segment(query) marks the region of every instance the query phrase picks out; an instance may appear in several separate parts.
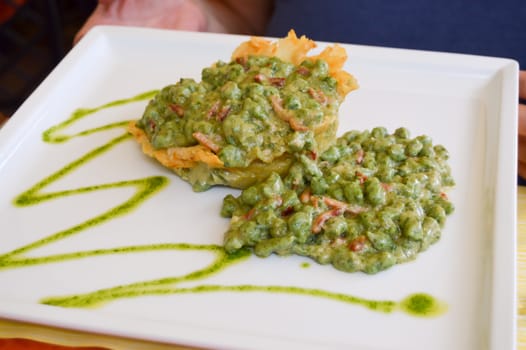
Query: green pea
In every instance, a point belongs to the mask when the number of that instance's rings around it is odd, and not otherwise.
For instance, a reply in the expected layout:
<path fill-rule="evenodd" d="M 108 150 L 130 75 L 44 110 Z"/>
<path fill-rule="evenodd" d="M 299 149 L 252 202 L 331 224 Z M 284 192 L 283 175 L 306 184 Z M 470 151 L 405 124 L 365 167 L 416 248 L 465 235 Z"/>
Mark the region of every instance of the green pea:
<path fill-rule="evenodd" d="M 365 266 L 364 260 L 360 259 L 356 253 L 352 252 L 347 249 L 340 249 L 335 251 L 332 255 L 332 263 L 335 268 L 342 271 L 353 272 L 357 271 L 361 271 Z"/>
<path fill-rule="evenodd" d="M 368 260 L 366 265 L 363 271 L 368 274 L 375 274 L 388 268 L 392 266 L 396 263 L 396 255 L 390 252 L 383 251 L 373 256 Z"/>
<path fill-rule="evenodd" d="M 287 144 L 289 148 L 292 152 L 298 152 L 305 148 L 306 140 L 306 134 L 303 132 L 293 132 L 289 137 Z"/>
<path fill-rule="evenodd" d="M 240 89 L 236 83 L 232 81 L 228 81 L 222 86 L 221 91 L 221 97 L 224 99 L 238 99 L 240 98 L 242 94 Z"/>
<path fill-rule="evenodd" d="M 334 163 L 340 158 L 340 148 L 336 146 L 331 146 L 321 155 L 321 159 L 329 162 Z"/>
<path fill-rule="evenodd" d="M 374 177 L 371 177 L 366 180 L 364 184 L 364 188 L 365 196 L 369 203 L 376 206 L 379 205 L 384 204 L 386 200 L 386 194 L 384 189 L 378 179 Z"/>
<path fill-rule="evenodd" d="M 312 76 L 318 77 L 323 76 L 327 76 L 329 68 L 328 63 L 323 60 L 320 59 L 316 60 L 313 67 L 312 68 L 311 72 Z"/>
<path fill-rule="evenodd" d="M 339 217 L 333 217 L 326 221 L 326 222 L 323 227 L 324 234 L 328 237 L 331 238 L 336 238 L 338 237 L 347 231 L 347 224 L 346 220 L 342 217 L 337 216 Z"/>
<path fill-rule="evenodd" d="M 221 216 L 227 218 L 232 216 L 235 210 L 239 207 L 238 202 L 236 198 L 230 194 L 226 196 L 225 196 L 223 200 L 223 204 L 220 213 Z"/>
<path fill-rule="evenodd" d="M 246 155 L 244 151 L 238 147 L 231 145 L 227 145 L 219 151 L 218 156 L 223 162 L 226 167 L 241 167 L 246 166 Z"/>
<path fill-rule="evenodd" d="M 352 203 L 362 203 L 364 198 L 363 194 L 362 189 L 358 181 L 353 181 L 355 182 L 349 182 L 344 185 L 343 190 L 344 196 L 347 202 Z"/>
<path fill-rule="evenodd" d="M 442 206 L 438 205 L 432 205 L 427 212 L 427 215 L 433 218 L 439 223 L 441 227 L 445 224 L 446 216 L 446 212 L 445 210 Z"/>
<path fill-rule="evenodd" d="M 339 183 L 335 183 L 331 185 L 330 185 L 327 191 L 328 195 L 331 197 L 341 201 L 344 201 L 345 199 L 344 191 L 342 187 Z"/>
<path fill-rule="evenodd" d="M 386 128 L 384 127 L 374 127 L 371 132 L 371 136 L 378 139 L 384 138 L 388 133 Z"/>
<path fill-rule="evenodd" d="M 305 174 L 309 175 L 312 177 L 322 177 L 323 175 L 321 171 L 317 165 L 315 161 L 306 156 L 306 155 L 303 154 L 299 156 L 299 159 L 302 165 L 305 172 Z"/>
<path fill-rule="evenodd" d="M 405 186 L 406 185 L 408 193 L 409 196 L 416 199 L 417 198 L 421 195 L 423 186 L 418 175 L 414 174 L 412 174 L 407 177 Z"/>
<path fill-rule="evenodd" d="M 268 113 L 267 111 L 262 104 L 258 102 L 253 101 L 249 103 L 245 102 L 245 106 L 249 111 L 251 116 L 252 116 L 261 120 L 264 120 L 268 118 Z"/>
<path fill-rule="evenodd" d="M 369 169 L 375 169 L 377 168 L 376 157 L 376 153 L 372 151 L 367 151 L 369 152 L 365 152 L 364 157 L 362 162 L 362 166 Z"/>
<path fill-rule="evenodd" d="M 301 204 L 299 199 L 298 196 L 295 191 L 291 190 L 287 190 L 283 192 L 281 196 L 282 200 L 282 207 L 285 208 L 295 208 L 299 206 Z"/>
<path fill-rule="evenodd" d="M 399 128 L 395 130 L 394 134 L 397 138 L 404 139 L 409 139 L 410 137 L 410 133 L 408 129 L 404 128 Z"/>
<path fill-rule="evenodd" d="M 242 202 L 250 206 L 254 206 L 261 198 L 261 196 L 258 187 L 254 186 L 252 186 L 242 191 L 240 198 L 241 198 Z"/>
<path fill-rule="evenodd" d="M 358 219 L 353 218 L 351 219 L 347 219 L 347 226 L 348 236 L 351 238 L 355 238 L 362 234 L 364 229 L 364 225 L 362 225 Z"/>
<path fill-rule="evenodd" d="M 422 223 L 423 239 L 423 249 L 427 248 L 428 246 L 438 241 L 441 235 L 440 226 L 436 220 L 430 217 L 425 217 Z"/>
<path fill-rule="evenodd" d="M 432 145 L 424 145 L 422 149 L 419 154 L 419 156 L 421 156 L 431 158 L 435 158 L 436 156 L 434 148 L 433 149 Z"/>
<path fill-rule="evenodd" d="M 240 232 L 237 230 L 229 229 L 225 234 L 225 236 L 223 244 L 224 248 L 227 253 L 231 253 L 236 251 L 243 247 L 245 243 L 244 241 L 241 237 Z"/>
<path fill-rule="evenodd" d="M 262 257 L 267 257 L 274 252 L 280 253 L 281 252 L 285 252 L 289 250 L 295 239 L 293 236 L 285 236 L 283 237 L 277 237 L 271 238 L 265 241 L 258 242 L 254 247 L 254 252 L 257 256 Z"/>
<path fill-rule="evenodd" d="M 272 224 L 270 228 L 270 235 L 273 237 L 282 237 L 287 235 L 288 234 L 288 230 L 286 221 L 280 218 L 276 217 Z"/>
<path fill-rule="evenodd" d="M 421 223 L 417 216 L 413 213 L 409 212 L 406 212 L 401 215 L 400 219 L 402 231 L 405 236 L 414 240 L 421 240 L 423 237 L 423 233 Z"/>
<path fill-rule="evenodd" d="M 437 202 L 437 204 L 441 206 L 444 210 L 446 215 L 449 215 L 453 213 L 455 209 L 455 207 L 453 203 L 448 200 L 441 197 L 440 198 Z"/>
<path fill-rule="evenodd" d="M 441 159 L 446 160 L 449 158 L 449 154 L 447 150 L 444 146 L 440 145 L 435 145 L 433 148 L 436 155 Z"/>
<path fill-rule="evenodd" d="M 326 193 L 329 187 L 325 178 L 321 177 L 315 177 L 311 179 L 311 190 L 312 194 L 318 195 L 322 195 Z"/>
<path fill-rule="evenodd" d="M 266 228 L 270 228 L 277 217 L 274 211 L 268 210 L 266 211 L 262 211 L 258 212 L 254 219 L 258 225 L 262 226 Z"/>
<path fill-rule="evenodd" d="M 343 134 L 341 138 L 342 140 L 346 140 L 347 142 L 347 144 L 349 144 L 353 142 L 359 138 L 360 134 L 360 132 L 356 130 L 351 130 L 353 131 L 348 131 Z"/>
<path fill-rule="evenodd" d="M 297 187 L 302 188 L 303 188 L 304 183 L 303 174 L 303 167 L 296 163 L 289 168 L 289 172 L 286 177 L 285 180 L 287 186 L 297 188 Z"/>
<path fill-rule="evenodd" d="M 261 240 L 266 238 L 265 236 L 266 230 L 260 225 L 259 225 L 254 221 L 246 221 L 240 226 L 239 230 L 240 234 L 248 244 L 252 245 Z"/>
<path fill-rule="evenodd" d="M 394 243 L 390 236 L 387 234 L 381 232 L 377 232 L 367 231 L 366 234 L 367 238 L 369 239 L 372 244 L 374 248 L 380 251 L 385 251 L 392 250 L 394 247 Z"/>
<path fill-rule="evenodd" d="M 432 144 L 432 139 L 427 135 L 421 135 L 417 137 L 416 136 L 416 141 L 417 140 L 424 146 L 431 146 Z"/>
<path fill-rule="evenodd" d="M 307 213 L 301 212 L 296 213 L 292 214 L 288 221 L 288 227 L 290 232 L 296 237 L 298 242 L 303 243 L 305 242 L 310 234 L 312 225 L 312 221 L 311 217 Z"/>
<path fill-rule="evenodd" d="M 388 153 L 393 160 L 398 161 L 402 161 L 406 158 L 404 145 L 398 143 L 390 146 L 389 145 Z"/>
<path fill-rule="evenodd" d="M 284 191 L 285 187 L 281 178 L 277 173 L 272 173 L 265 181 L 263 184 L 262 191 L 263 195 L 269 198 L 274 197 L 280 195 Z"/>
<path fill-rule="evenodd" d="M 287 95 L 284 100 L 284 104 L 285 108 L 292 110 L 296 110 L 301 108 L 301 102 L 299 98 L 297 96 L 293 95 Z"/>
<path fill-rule="evenodd" d="M 388 183 L 393 181 L 395 174 L 396 176 L 396 171 L 397 170 L 392 167 L 380 167 L 376 175 L 382 182 Z"/>
<path fill-rule="evenodd" d="M 415 139 L 413 140 L 407 144 L 406 151 L 407 155 L 411 157 L 413 157 L 417 156 L 422 149 L 423 147 L 422 143 L 419 140 Z"/>

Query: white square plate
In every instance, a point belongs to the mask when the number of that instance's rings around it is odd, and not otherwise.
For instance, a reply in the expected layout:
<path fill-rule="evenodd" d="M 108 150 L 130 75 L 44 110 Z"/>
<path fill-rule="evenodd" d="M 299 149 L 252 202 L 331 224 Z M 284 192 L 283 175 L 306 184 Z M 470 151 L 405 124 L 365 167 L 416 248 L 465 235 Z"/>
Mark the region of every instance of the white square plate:
<path fill-rule="evenodd" d="M 441 240 L 412 262 L 397 266 L 376 275 L 350 274 L 315 264 L 303 269 L 304 257 L 251 257 L 211 275 L 171 284 L 154 283 L 143 296 L 122 297 L 96 308 L 67 308 L 41 304 L 42 298 L 87 293 L 108 288 L 115 293 L 137 290 L 137 284 L 184 276 L 211 265 L 215 254 L 197 249 L 181 250 L 179 243 L 194 245 L 220 245 L 229 221 L 218 216 L 224 195 L 237 191 L 218 187 L 204 193 L 193 193 L 189 185 L 144 156 L 132 140 L 110 143 L 125 132 L 122 126 L 107 128 L 101 126 L 139 118 L 148 100 L 110 106 L 60 127 L 53 136 L 78 135 L 57 144 L 43 138 L 45 131 L 67 120 L 77 108 L 93 108 L 171 84 L 183 77 L 200 78 L 201 69 L 220 59 L 229 60 L 230 54 L 246 37 L 119 27 L 98 27 L 86 35 L 0 131 L 0 317 L 92 332 L 202 347 L 252 349 L 319 349 L 342 348 L 365 349 L 515 349 L 515 241 L 517 98 L 518 67 L 514 60 L 346 45 L 349 56 L 346 69 L 358 78 L 361 88 L 348 96 L 341 110 L 340 131 L 386 126 L 391 132 L 400 125 L 408 128 L 414 136 L 426 134 L 450 150 L 452 171 L 457 184 L 449 196 L 457 208 L 446 224 Z M 182 293 L 213 285 L 290 286 L 346 294 L 368 299 L 398 301 L 414 293 L 427 293 L 447 304 L 447 313 L 433 318 L 419 318 L 397 311 L 387 314 L 356 305 L 319 297 L 290 293 L 216 291 Z M 121 206 L 142 189 L 127 182 L 161 175 L 169 184 L 131 209 Z M 16 206 L 13 199 L 40 182 L 44 185 L 29 195 L 50 195 L 34 205 Z M 118 212 L 107 220 L 99 217 L 110 210 Z M 90 226 L 75 227 L 92 219 L 101 221 Z M 122 183 L 117 189 L 106 184 Z"/>

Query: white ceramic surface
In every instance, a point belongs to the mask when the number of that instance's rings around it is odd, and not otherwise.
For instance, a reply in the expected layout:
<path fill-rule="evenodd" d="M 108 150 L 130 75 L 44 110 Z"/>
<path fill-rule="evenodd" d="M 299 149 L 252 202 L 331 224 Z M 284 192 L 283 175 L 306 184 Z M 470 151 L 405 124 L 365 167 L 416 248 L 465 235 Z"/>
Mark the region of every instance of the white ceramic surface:
<path fill-rule="evenodd" d="M 348 96 L 341 110 L 340 131 L 386 126 L 390 131 L 404 125 L 415 136 L 425 133 L 450 150 L 450 162 L 457 185 L 449 194 L 457 209 L 448 219 L 441 240 L 413 261 L 372 276 L 339 272 L 327 266 L 300 267 L 307 259 L 296 257 L 250 258 L 208 278 L 182 283 L 186 287 L 202 285 L 272 285 L 314 288 L 372 299 L 397 301 L 415 292 L 425 292 L 448 304 L 448 312 L 436 318 L 418 318 L 399 312 L 384 315 L 359 306 L 315 297 L 290 294 L 220 292 L 123 298 L 94 309 L 64 308 L 40 304 L 41 298 L 84 293 L 115 286 L 187 274 L 211 263 L 213 256 L 208 252 L 168 250 L 108 255 L 14 268 L 3 268 L 0 259 L 0 317 L 121 336 L 206 347 L 237 349 L 318 349 L 341 348 L 366 349 L 515 349 L 515 205 L 517 110 L 517 63 L 504 59 L 346 45 L 349 57 L 346 69 L 357 77 L 361 88 Z M 6 254 L 74 226 L 126 201 L 136 192 L 133 187 L 103 190 L 60 198 L 25 207 L 13 206 L 13 198 L 59 169 L 125 132 L 123 128 L 109 129 L 59 143 L 43 142 L 42 132 L 66 120 L 76 108 L 91 108 L 164 86 L 185 77 L 199 78 L 201 69 L 219 59 L 228 60 L 231 52 L 246 37 L 132 28 L 99 27 L 90 32 L 55 69 L 0 132 L 0 254 Z M 146 158 L 132 140 L 127 140 L 41 190 L 48 193 L 159 175 L 169 179 L 169 184 L 128 214 L 24 252 L 16 258 L 43 257 L 89 250 L 167 243 L 220 244 L 229 221 L 218 216 L 224 194 L 237 192 L 220 187 L 198 194 L 177 177 Z M 114 122 L 140 118 L 147 100 L 101 110 L 62 130 L 68 135 Z"/>

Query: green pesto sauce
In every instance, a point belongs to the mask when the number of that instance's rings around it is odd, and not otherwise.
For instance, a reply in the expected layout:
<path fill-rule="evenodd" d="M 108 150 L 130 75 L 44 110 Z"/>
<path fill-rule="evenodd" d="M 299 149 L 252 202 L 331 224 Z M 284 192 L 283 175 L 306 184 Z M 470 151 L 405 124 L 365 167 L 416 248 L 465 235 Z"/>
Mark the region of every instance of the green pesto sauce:
<path fill-rule="evenodd" d="M 302 150 L 324 150 L 335 139 L 338 108 L 342 99 L 337 92 L 337 81 L 329 75 L 328 64 L 322 60 L 312 61 L 306 60 L 299 67 L 274 57 L 252 56 L 245 59 L 240 59 L 227 63 L 221 61 L 202 71 L 200 83 L 190 79 L 182 79 L 175 84 L 165 87 L 151 100 L 137 125 L 144 130 L 154 148 L 187 147 L 202 144 L 211 149 L 228 168 L 247 168 L 254 160 L 267 164 L 284 155 Z M 229 177 L 228 172 L 202 180 L 195 179 L 193 174 L 180 170 L 177 174 L 194 185 L 195 191 L 202 191 L 213 185 L 222 183 L 231 186 L 235 179 L 222 179 L 217 177 Z M 207 168 L 206 175 L 213 171 Z"/>
<path fill-rule="evenodd" d="M 30 251 L 66 238 L 118 217 L 129 213 L 164 188 L 169 181 L 164 177 L 158 176 L 83 187 L 55 192 L 45 192 L 46 188 L 66 175 L 82 168 L 84 164 L 111 150 L 114 146 L 129 139 L 128 134 L 123 134 L 94 149 L 43 179 L 13 199 L 13 204 L 19 207 L 37 205 L 49 200 L 55 200 L 63 197 L 115 188 L 132 187 L 137 190 L 129 199 L 103 213 L 78 224 L 16 249 L 0 256 L 0 271 L 12 268 L 26 268 L 43 264 L 63 262 L 99 256 L 168 250 L 179 251 L 203 251 L 214 255 L 215 259 L 208 265 L 181 276 L 174 276 L 116 286 L 87 293 L 65 296 L 48 297 L 41 300 L 43 304 L 65 307 L 78 307 L 87 308 L 101 306 L 116 299 L 155 295 L 224 292 L 258 292 L 303 295 L 328 299 L 339 302 L 363 306 L 371 310 L 386 313 L 402 311 L 412 315 L 429 317 L 441 315 L 446 309 L 442 303 L 425 294 L 411 295 L 399 302 L 386 300 L 382 301 L 373 300 L 316 289 L 303 288 L 292 286 L 224 285 L 200 285 L 188 288 L 177 287 L 179 283 L 190 281 L 198 281 L 220 272 L 232 265 L 249 257 L 250 253 L 247 249 L 240 249 L 228 254 L 221 246 L 184 243 L 169 243 L 148 245 L 126 246 L 113 248 L 71 252 L 62 254 L 34 257 L 25 256 Z M 96 108 L 77 110 L 65 121 L 43 132 L 43 140 L 52 143 L 62 143 L 74 137 L 85 136 L 110 129 L 125 126 L 125 122 L 106 125 L 71 135 L 59 133 L 79 119 L 86 117 L 103 109 L 117 106 L 151 97 L 156 92 L 148 92 L 131 98 L 111 102 Z M 303 267 L 310 265 L 304 262 Z"/>
<path fill-rule="evenodd" d="M 61 143 L 69 140 L 72 138 L 82 136 L 87 136 L 99 132 L 108 130 L 114 128 L 121 128 L 127 125 L 128 121 L 119 122 L 113 123 L 82 131 L 78 133 L 70 135 L 59 134 L 59 132 L 83 118 L 102 110 L 144 100 L 149 100 L 158 93 L 158 90 L 154 90 L 145 92 L 129 98 L 116 100 L 94 108 L 79 108 L 72 113 L 69 118 L 43 132 L 42 138 L 44 142 L 53 143 Z"/>
<path fill-rule="evenodd" d="M 418 293 L 409 296 L 402 300 L 399 304 L 400 308 L 405 312 L 412 315 L 416 316 L 425 317 L 431 317 L 440 315 L 446 312 L 448 308 L 446 304 L 437 300 L 431 296 L 427 294 L 423 293 Z"/>
<path fill-rule="evenodd" d="M 274 173 L 264 181 L 246 189 L 236 198 L 231 195 L 224 198 L 222 216 L 233 218 L 224 238 L 225 249 L 229 252 L 248 246 L 261 258 L 275 253 L 281 255 L 296 254 L 309 257 L 321 264 L 331 264 L 339 270 L 350 272 L 361 271 L 372 274 L 386 269 L 396 264 L 415 259 L 417 255 L 439 239 L 447 217 L 455 209 L 443 191 L 454 184 L 447 161 L 449 155 L 443 146 L 433 144 L 427 135 L 410 139 L 408 129 L 400 128 L 390 135 L 384 128 L 376 128 L 371 131 L 352 131 L 345 134 L 315 160 L 307 154 L 300 153 L 285 177 Z"/>

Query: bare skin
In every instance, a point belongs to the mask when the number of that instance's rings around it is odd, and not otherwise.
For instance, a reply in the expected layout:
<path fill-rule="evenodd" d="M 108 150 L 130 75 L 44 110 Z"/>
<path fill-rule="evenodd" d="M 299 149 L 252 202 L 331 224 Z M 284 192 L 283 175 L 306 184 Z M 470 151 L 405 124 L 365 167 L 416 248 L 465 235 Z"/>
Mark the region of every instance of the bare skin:
<path fill-rule="evenodd" d="M 259 35 L 264 33 L 264 29 L 272 11 L 272 1 L 263 0 L 136 0 L 99 0 L 99 4 L 75 37 L 75 42 L 79 41 L 91 28 L 97 25 L 122 25 L 211 32 L 247 34 Z M 526 180 L 526 104 L 519 104 L 518 149 L 518 174 Z M 526 100 L 526 71 L 520 71 L 519 99 Z"/>
<path fill-rule="evenodd" d="M 232 0 L 226 1 L 212 0 L 100 0 L 97 7 L 76 35 L 74 42 L 76 43 L 93 27 L 97 25 L 117 25 L 146 27 L 208 32 L 251 34 L 262 34 L 272 9 L 272 3 L 265 0 Z"/>

